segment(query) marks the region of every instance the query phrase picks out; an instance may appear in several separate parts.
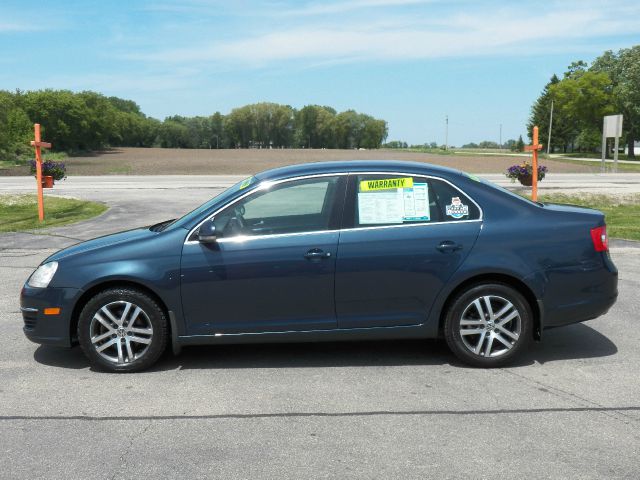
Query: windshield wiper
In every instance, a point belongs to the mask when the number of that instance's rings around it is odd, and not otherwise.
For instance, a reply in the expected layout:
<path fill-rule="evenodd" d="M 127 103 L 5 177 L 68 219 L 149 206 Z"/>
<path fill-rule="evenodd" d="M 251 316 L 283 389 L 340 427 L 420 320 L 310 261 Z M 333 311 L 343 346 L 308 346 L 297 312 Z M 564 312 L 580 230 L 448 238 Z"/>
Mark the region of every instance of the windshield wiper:
<path fill-rule="evenodd" d="M 157 232 L 161 232 L 174 222 L 175 222 L 176 219 L 171 219 L 153 225 L 149 227 L 149 230 Z"/>

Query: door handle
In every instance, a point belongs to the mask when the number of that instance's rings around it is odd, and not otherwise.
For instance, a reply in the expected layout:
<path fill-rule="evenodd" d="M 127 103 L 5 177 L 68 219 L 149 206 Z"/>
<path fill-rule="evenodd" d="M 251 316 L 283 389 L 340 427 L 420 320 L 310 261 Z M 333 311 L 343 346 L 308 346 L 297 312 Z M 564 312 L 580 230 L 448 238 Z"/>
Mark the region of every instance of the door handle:
<path fill-rule="evenodd" d="M 464 245 L 451 241 L 443 241 L 435 248 L 438 250 L 443 253 L 451 253 L 462 249 Z"/>
<path fill-rule="evenodd" d="M 320 259 L 330 258 L 331 257 L 331 253 L 329 252 L 325 252 L 319 248 L 315 248 L 310 250 L 304 255 L 305 258 L 309 260 Z"/>

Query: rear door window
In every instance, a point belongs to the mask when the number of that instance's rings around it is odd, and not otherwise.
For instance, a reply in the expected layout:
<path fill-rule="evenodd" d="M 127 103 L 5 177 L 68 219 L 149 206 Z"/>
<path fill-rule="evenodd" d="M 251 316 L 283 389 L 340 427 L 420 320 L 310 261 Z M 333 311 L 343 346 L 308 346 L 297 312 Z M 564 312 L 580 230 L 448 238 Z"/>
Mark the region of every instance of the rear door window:
<path fill-rule="evenodd" d="M 438 221 L 437 206 L 433 199 L 427 179 L 423 177 L 407 175 L 375 174 L 354 174 L 355 180 L 352 187 L 351 204 L 349 208 L 354 226 L 362 227 L 410 224 L 421 224 Z"/>
<path fill-rule="evenodd" d="M 479 219 L 479 208 L 469 198 L 456 188 L 444 181 L 423 176 L 380 173 L 372 174 L 355 174 L 351 176 L 348 198 L 345 207 L 344 228 L 420 224 Z"/>
<path fill-rule="evenodd" d="M 450 184 L 442 180 L 434 179 L 430 179 L 431 190 L 434 200 L 437 205 L 440 221 L 452 222 L 466 220 L 476 220 L 480 218 L 480 211 L 476 204 L 469 199 L 465 194 Z"/>

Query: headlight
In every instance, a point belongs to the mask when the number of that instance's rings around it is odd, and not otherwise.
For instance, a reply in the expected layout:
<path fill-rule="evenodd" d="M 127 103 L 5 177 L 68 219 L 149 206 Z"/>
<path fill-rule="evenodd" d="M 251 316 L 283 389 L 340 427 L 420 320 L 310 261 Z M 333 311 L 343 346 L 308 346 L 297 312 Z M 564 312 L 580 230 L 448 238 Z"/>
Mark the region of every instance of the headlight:
<path fill-rule="evenodd" d="M 29 287 L 40 288 L 46 288 L 50 282 L 54 275 L 58 267 L 58 263 L 54 261 L 42 265 L 37 268 L 30 277 L 27 283 Z"/>

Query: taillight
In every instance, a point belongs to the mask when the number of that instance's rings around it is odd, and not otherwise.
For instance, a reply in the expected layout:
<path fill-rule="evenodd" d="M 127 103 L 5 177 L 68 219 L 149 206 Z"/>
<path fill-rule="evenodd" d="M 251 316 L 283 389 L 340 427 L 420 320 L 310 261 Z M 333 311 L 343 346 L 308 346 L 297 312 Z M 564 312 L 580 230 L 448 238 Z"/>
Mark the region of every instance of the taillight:
<path fill-rule="evenodd" d="M 606 225 L 602 226 L 591 229 L 591 236 L 594 246 L 595 252 L 602 252 L 608 250 L 608 240 L 606 228 Z"/>

